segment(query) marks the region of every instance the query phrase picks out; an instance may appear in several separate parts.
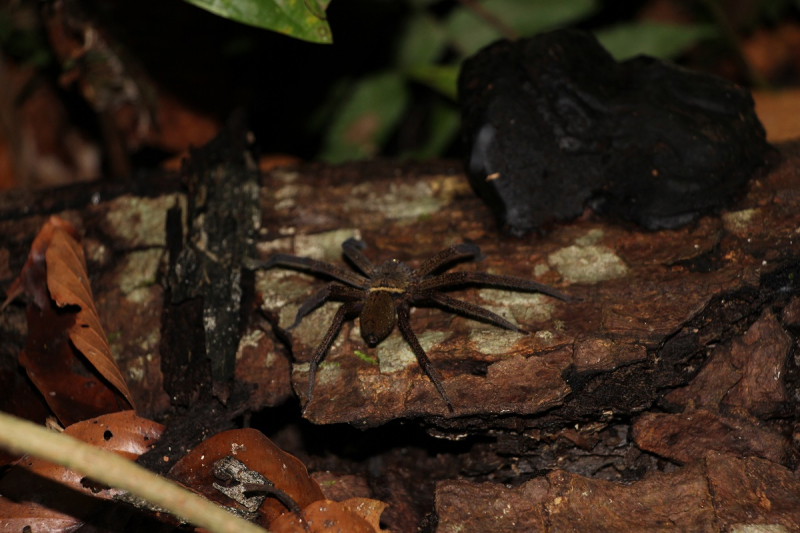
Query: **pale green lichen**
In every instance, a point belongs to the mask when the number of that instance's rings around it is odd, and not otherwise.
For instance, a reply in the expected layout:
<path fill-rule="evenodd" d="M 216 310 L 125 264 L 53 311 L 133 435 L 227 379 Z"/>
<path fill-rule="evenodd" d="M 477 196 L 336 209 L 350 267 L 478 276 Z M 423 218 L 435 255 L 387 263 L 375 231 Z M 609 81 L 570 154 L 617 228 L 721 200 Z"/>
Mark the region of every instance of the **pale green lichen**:
<path fill-rule="evenodd" d="M 550 266 L 544 263 L 539 263 L 534 267 L 533 272 L 534 277 L 539 277 L 545 274 L 550 271 Z"/>
<path fill-rule="evenodd" d="M 346 228 L 310 235 L 297 235 L 294 240 L 294 245 L 295 255 L 303 257 L 308 257 L 319 260 L 329 262 L 342 262 L 342 245 L 347 239 L 351 238 L 360 239 L 361 235 L 358 229 L 350 228 Z"/>
<path fill-rule="evenodd" d="M 292 183 L 289 183 L 277 189 L 274 194 L 274 204 L 273 206 L 275 210 L 286 210 L 296 206 L 296 198 L 299 196 L 307 196 L 313 194 L 313 189 L 308 185 L 300 185 Z"/>
<path fill-rule="evenodd" d="M 157 348 L 160 342 L 161 338 L 160 330 L 158 328 L 154 328 L 144 337 L 140 339 L 139 346 L 141 350 L 146 352 L 154 350 Z"/>
<path fill-rule="evenodd" d="M 255 290 L 262 295 L 264 310 L 282 309 L 287 305 L 297 302 L 310 293 L 310 289 L 316 278 L 310 275 L 290 270 L 278 268 L 267 270 L 257 270 L 255 278 Z"/>
<path fill-rule="evenodd" d="M 788 533 L 791 531 L 787 527 L 781 524 L 740 524 L 733 524 L 730 528 L 730 533 Z"/>
<path fill-rule="evenodd" d="M 604 236 L 604 232 L 598 228 L 594 228 L 589 231 L 584 235 L 575 239 L 575 244 L 579 246 L 589 246 L 594 245 L 601 241 Z"/>
<path fill-rule="evenodd" d="M 399 331 L 395 330 L 390 336 L 377 346 L 377 353 L 379 364 L 381 374 L 388 374 L 400 371 L 410 366 L 418 364 L 416 357 L 407 342 L 402 336 Z M 420 345 L 427 354 L 431 348 L 441 343 L 450 336 L 450 332 L 432 331 L 428 331 L 417 335 Z"/>
<path fill-rule="evenodd" d="M 246 348 L 256 348 L 265 334 L 261 329 L 257 329 L 249 332 L 242 336 L 237 349 L 236 360 L 240 360 L 243 355 L 243 350 Z"/>
<path fill-rule="evenodd" d="M 147 198 L 128 195 L 122 196 L 108 202 L 108 210 L 106 218 L 108 228 L 118 236 L 121 243 L 128 247 L 166 246 L 166 223 L 167 211 L 177 205 L 181 207 L 184 214 L 186 213 L 186 196 L 181 194 L 173 194 L 152 198 Z"/>
<path fill-rule="evenodd" d="M 297 180 L 299 176 L 298 172 L 293 170 L 279 169 L 274 169 L 270 174 L 271 177 L 277 180 L 283 181 L 285 183 L 291 183 Z"/>
<path fill-rule="evenodd" d="M 488 355 L 504 354 L 512 351 L 516 343 L 525 336 L 525 334 L 486 325 L 481 325 L 470 330 L 468 337 L 468 344 L 475 350 L 483 354 Z"/>
<path fill-rule="evenodd" d="M 549 255 L 548 260 L 549 264 L 558 271 L 565 280 L 571 283 L 585 283 L 592 284 L 607 280 L 614 279 L 626 276 L 629 270 L 623 261 L 608 247 L 601 245 L 595 245 L 585 246 L 573 245 L 561 249 Z"/>
<path fill-rule="evenodd" d="M 354 195 L 351 202 L 346 206 L 352 210 L 368 210 L 379 213 L 387 219 L 399 221 L 403 220 L 416 221 L 422 216 L 431 215 L 437 212 L 447 203 L 446 199 L 436 195 L 429 184 L 423 181 L 412 184 L 401 183 L 397 184 L 392 183 L 385 194 L 376 194 L 371 184 L 365 184 L 354 191 L 362 193 Z M 366 193 L 366 200 L 362 194 Z"/>
<path fill-rule="evenodd" d="M 519 326 L 526 323 L 547 321 L 551 318 L 554 307 L 547 296 L 537 293 L 529 293 L 499 289 L 486 288 L 479 291 L 479 297 L 483 300 L 496 305 L 480 305 Z M 507 316 L 509 311 L 512 316 Z"/>
<path fill-rule="evenodd" d="M 747 234 L 751 227 L 755 216 L 760 210 L 753 208 L 731 212 L 723 213 L 722 218 L 723 224 L 726 230 L 736 235 L 743 236 Z"/>
<path fill-rule="evenodd" d="M 145 357 L 138 357 L 128 362 L 126 370 L 129 381 L 133 383 L 137 383 L 143 381 L 145 377 Z"/>
<path fill-rule="evenodd" d="M 338 302 L 328 302 L 306 316 L 292 332 L 294 337 L 302 341 L 304 345 L 314 348 L 322 341 L 333 320 L 334 316 L 339 308 L 342 304 Z M 296 308 L 293 313 L 281 314 L 281 327 L 289 327 L 294 321 L 296 313 Z M 339 346 L 342 341 L 342 336 L 338 334 L 331 348 Z"/>
<path fill-rule="evenodd" d="M 130 295 L 134 290 L 148 287 L 156 283 L 160 265 L 165 258 L 165 250 L 161 248 L 153 248 L 131 252 L 127 255 L 121 268 L 118 277 L 118 285 L 123 294 Z"/>
<path fill-rule="evenodd" d="M 317 385 L 330 385 L 335 383 L 340 380 L 343 374 L 343 370 L 338 362 L 327 362 L 323 361 L 318 367 L 315 381 Z M 293 372 L 308 374 L 310 367 L 310 363 L 297 363 L 293 365 Z"/>

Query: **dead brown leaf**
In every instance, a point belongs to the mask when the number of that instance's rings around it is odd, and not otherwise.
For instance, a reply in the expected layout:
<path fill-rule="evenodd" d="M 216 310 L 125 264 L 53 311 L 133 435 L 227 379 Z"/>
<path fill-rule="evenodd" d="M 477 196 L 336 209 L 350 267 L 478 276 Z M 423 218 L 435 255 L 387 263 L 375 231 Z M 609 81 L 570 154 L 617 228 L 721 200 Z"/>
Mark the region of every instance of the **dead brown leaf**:
<path fill-rule="evenodd" d="M 111 499 L 119 490 L 98 486 L 72 470 L 42 460 L 26 456 L 10 469 L 0 482 L 0 531 L 23 531 L 25 526 L 30 526 L 33 533 L 44 532 L 53 533 L 73 531 L 101 505 L 103 500 Z M 66 428 L 64 433 L 99 448 L 116 453 L 130 459 L 135 459 L 160 438 L 163 428 L 160 424 L 139 417 L 132 411 L 122 411 L 79 422 Z"/>
<path fill-rule="evenodd" d="M 270 530 L 274 533 L 336 533 L 340 532 L 357 533 L 380 533 L 380 529 L 377 523 L 381 511 L 387 506 L 382 502 L 364 499 L 355 499 L 342 502 L 327 500 L 318 501 L 304 508 L 300 516 L 291 513 L 283 515 L 270 524 Z M 377 510 L 377 517 L 373 514 Z"/>
<path fill-rule="evenodd" d="M 248 468 L 261 474 L 294 499 L 301 509 L 319 500 L 324 500 L 324 495 L 316 481 L 309 477 L 305 465 L 297 458 L 283 451 L 259 431 L 252 429 L 241 429 L 223 432 L 211 437 L 200 444 L 175 464 L 169 473 L 170 477 L 184 485 L 190 487 L 209 499 L 225 506 L 237 506 L 235 502 L 215 489 L 212 483 L 219 482 L 212 473 L 213 463 L 230 455 L 244 463 Z M 279 516 L 289 512 L 284 505 L 275 499 L 269 497 L 258 509 L 257 524 L 267 527 Z"/>
<path fill-rule="evenodd" d="M 83 251 L 77 239 L 77 233 L 69 222 L 54 216 L 48 221 L 34 240 L 29 257 L 19 277 L 8 290 L 9 300 L 24 292 L 29 298 L 27 313 L 29 331 L 25 347 L 19 357 L 19 361 L 58 418 L 66 425 L 104 414 L 134 408 L 134 401 L 112 354 L 94 304 Z"/>

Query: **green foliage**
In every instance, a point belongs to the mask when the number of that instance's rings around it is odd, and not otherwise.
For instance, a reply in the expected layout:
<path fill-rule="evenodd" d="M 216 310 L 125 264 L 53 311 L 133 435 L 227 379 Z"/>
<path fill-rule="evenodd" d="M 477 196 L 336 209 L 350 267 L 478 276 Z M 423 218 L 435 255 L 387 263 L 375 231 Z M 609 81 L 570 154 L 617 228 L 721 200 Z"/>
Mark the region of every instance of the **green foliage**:
<path fill-rule="evenodd" d="M 714 26 L 702 24 L 686 25 L 668 24 L 649 22 L 641 22 L 618 25 L 604 29 L 595 33 L 601 44 L 619 61 L 643 54 L 660 58 L 671 58 L 675 57 L 700 41 L 718 37 L 718 31 Z"/>
<path fill-rule="evenodd" d="M 352 159 L 361 159 L 375 156 L 388 138 L 405 110 L 409 96 L 403 76 L 397 72 L 383 72 L 361 79 L 354 83 L 347 98 L 338 109 L 325 136 L 321 158 L 332 163 L 337 163 Z"/>
<path fill-rule="evenodd" d="M 415 113 L 421 105 L 426 111 L 424 142 L 415 148 L 403 147 L 402 157 L 426 158 L 440 155 L 452 142 L 458 131 L 457 92 L 456 85 L 461 62 L 488 44 L 510 34 L 526 37 L 586 19 L 599 9 L 600 0 L 476 0 L 478 9 L 470 2 L 459 2 L 442 15 L 440 0 L 403 0 L 408 7 L 409 13 L 396 39 L 394 57 L 390 66 L 357 80 L 338 83 L 331 92 L 327 103 L 316 113 L 317 129 L 321 126 L 321 118 L 325 118 L 323 145 L 319 157 L 333 163 L 376 156 L 399 126 L 410 103 L 412 83 L 423 86 L 445 97 L 430 97 L 414 104 Z M 331 33 L 324 14 L 331 0 L 185 0 L 193 4 L 233 20 L 283 33 L 289 36 L 320 43 L 332 43 Z M 648 22 L 631 22 L 603 28 L 595 32 L 601 43 L 619 60 L 642 54 L 663 58 L 674 58 L 702 40 L 719 38 L 719 31 L 714 25 L 700 24 L 677 25 Z M 762 0 L 761 7 L 766 12 L 781 12 L 791 1 L 800 4 L 800 0 Z"/>
<path fill-rule="evenodd" d="M 481 3 L 484 9 L 508 26 L 523 36 L 530 36 L 540 32 L 563 26 L 586 17 L 594 12 L 598 6 L 596 0 L 487 0 Z M 490 43 L 503 37 L 498 30 L 493 27 L 473 11 L 462 5 L 452 10 L 446 21 L 445 25 L 453 43 L 463 55 L 471 55 Z"/>
<path fill-rule="evenodd" d="M 438 60 L 443 53 L 447 45 L 447 35 L 442 26 L 436 19 L 425 11 L 421 11 L 414 14 L 408 21 L 403 32 L 400 37 L 397 52 L 397 65 L 402 68 L 411 68 L 423 65 L 429 65 Z"/>
<path fill-rule="evenodd" d="M 379 96 L 375 94 L 376 81 L 372 76 L 356 83 L 353 95 L 345 106 L 336 112 L 326 136 L 321 158 L 330 162 L 337 162 L 356 157 L 367 157 L 378 152 L 382 144 L 398 126 L 406 106 L 409 92 L 400 88 L 411 83 L 421 84 L 446 97 L 450 102 L 434 99 L 427 103 L 427 132 L 423 143 L 416 148 L 400 153 L 401 157 L 425 158 L 438 156 L 450 145 L 457 134 L 459 121 L 455 103 L 457 99 L 457 79 L 461 61 L 468 55 L 502 37 L 500 32 L 479 15 L 462 5 L 455 6 L 443 19 L 436 18 L 426 7 L 433 2 L 429 0 L 407 0 L 411 8 L 411 12 L 398 39 L 393 71 L 396 75 L 389 84 L 387 72 L 382 79 L 389 92 Z M 481 5 L 503 24 L 526 37 L 541 31 L 565 25 L 590 15 L 597 9 L 597 0 L 485 0 Z M 357 95 L 368 94 L 370 99 L 356 106 Z M 449 53 L 453 57 L 446 65 L 438 62 Z M 364 128 L 363 124 L 374 124 L 374 128 Z M 348 133 L 347 139 L 339 138 L 344 133 Z"/>
<path fill-rule="evenodd" d="M 439 156 L 446 150 L 458 133 L 460 124 L 460 116 L 456 106 L 451 103 L 443 101 L 438 101 L 432 105 L 428 117 L 428 135 L 419 148 L 401 154 L 401 158 L 407 158 L 421 160 Z"/>
<path fill-rule="evenodd" d="M 332 36 L 330 28 L 325 17 L 325 12 L 330 0 L 185 0 L 188 2 L 222 17 L 246 24 L 274 31 L 299 39 L 322 44 L 332 44 Z"/>
<path fill-rule="evenodd" d="M 457 80 L 460 69 L 460 65 L 447 65 L 425 64 L 416 67 L 407 71 L 406 75 L 412 80 L 427 86 L 431 88 L 455 102 L 457 99 Z"/>

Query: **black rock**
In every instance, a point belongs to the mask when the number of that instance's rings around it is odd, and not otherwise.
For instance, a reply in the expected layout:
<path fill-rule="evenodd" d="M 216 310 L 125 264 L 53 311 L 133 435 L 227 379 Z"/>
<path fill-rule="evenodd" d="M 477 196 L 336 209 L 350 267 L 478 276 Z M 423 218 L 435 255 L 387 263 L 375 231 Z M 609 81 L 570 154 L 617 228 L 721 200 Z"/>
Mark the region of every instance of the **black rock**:
<path fill-rule="evenodd" d="M 749 92 L 728 81 L 710 75 L 689 71 L 663 61 L 642 56 L 618 64 L 591 34 L 575 30 L 559 30 L 516 42 L 500 41 L 485 48 L 464 63 L 459 80 L 463 136 L 469 149 L 466 164 L 471 184 L 508 231 L 520 235 L 553 221 L 575 218 L 587 207 L 654 229 L 677 227 L 725 205 L 764 161 L 770 149 Z"/>

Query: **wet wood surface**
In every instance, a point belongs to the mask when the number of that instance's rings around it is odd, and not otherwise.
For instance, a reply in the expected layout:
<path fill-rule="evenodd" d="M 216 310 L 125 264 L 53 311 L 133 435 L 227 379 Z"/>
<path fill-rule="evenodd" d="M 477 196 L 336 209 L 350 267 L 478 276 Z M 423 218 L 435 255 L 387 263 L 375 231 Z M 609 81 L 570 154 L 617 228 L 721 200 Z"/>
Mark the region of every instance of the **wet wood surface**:
<path fill-rule="evenodd" d="M 458 288 L 450 295 L 490 309 L 530 332 L 526 336 L 435 308 L 416 308 L 411 315 L 412 326 L 439 373 L 455 408 L 451 414 L 397 330 L 373 349 L 361 338 L 357 321 L 346 322 L 323 362 L 306 416 L 313 424 L 347 423 L 367 428 L 409 418 L 423 424 L 429 433 L 453 439 L 491 435 L 491 453 L 514 458 L 502 485 L 453 470 L 432 489 L 439 531 L 498 531 L 643 530 L 730 531 L 739 526 L 763 524 L 795 531 L 800 525 L 797 333 L 800 327 L 800 144 L 785 144 L 768 171 L 755 177 L 730 209 L 680 230 L 648 232 L 586 214 L 578 220 L 554 227 L 548 234 L 515 238 L 503 236 L 455 163 L 403 164 L 374 162 L 330 168 L 320 165 L 275 170 L 261 178 L 262 219 L 256 246 L 261 259 L 276 251 L 306 256 L 345 266 L 340 246 L 349 236 L 363 239 L 373 264 L 394 258 L 414 267 L 448 245 L 469 240 L 482 248 L 480 261 L 457 264 L 453 270 L 479 270 L 534 279 L 581 299 L 570 303 L 539 294 L 475 287 Z M 0 202 L 0 286 L 6 287 L 24 262 L 31 241 L 48 214 L 60 214 L 81 230 L 97 306 L 112 348 L 143 416 L 155 418 L 171 410 L 162 372 L 162 317 L 167 257 L 166 211 L 187 205 L 178 179 L 160 181 L 158 192 L 143 196 L 141 186 L 81 186 L 62 192 L 69 201 L 54 201 L 51 192 L 6 195 Z M 255 273 L 253 305 L 237 353 L 236 378 L 258 386 L 249 399 L 253 411 L 277 405 L 306 392 L 308 359 L 325 332 L 339 304 L 327 303 L 305 318 L 297 329 L 286 331 L 301 303 L 330 280 L 278 268 Z M 0 317 L 0 355 L 5 375 L 16 372 L 14 361 L 25 336 L 24 305 L 14 305 Z M 398 488 L 396 506 L 405 505 Z"/>

